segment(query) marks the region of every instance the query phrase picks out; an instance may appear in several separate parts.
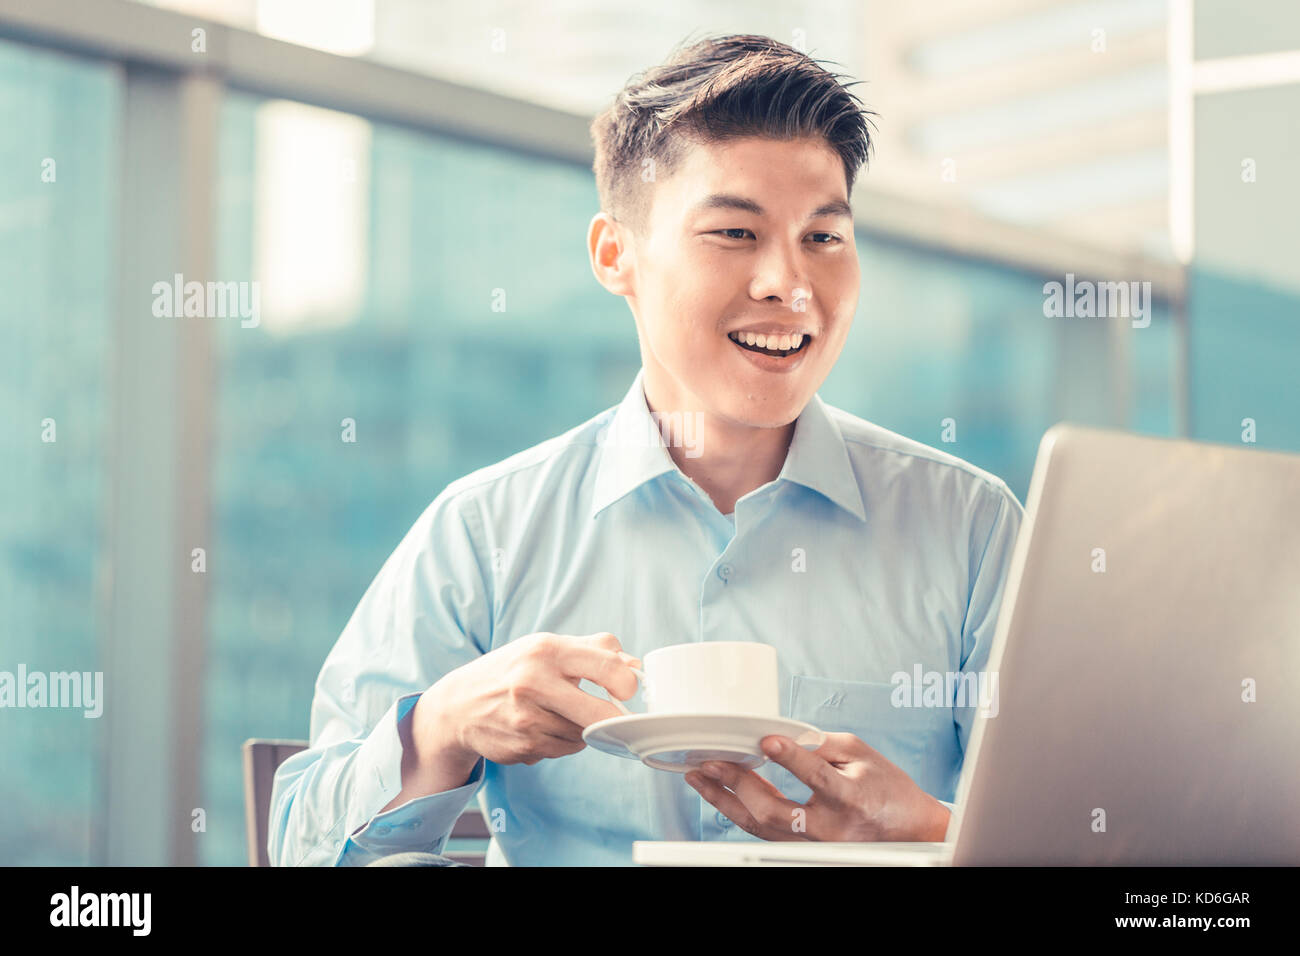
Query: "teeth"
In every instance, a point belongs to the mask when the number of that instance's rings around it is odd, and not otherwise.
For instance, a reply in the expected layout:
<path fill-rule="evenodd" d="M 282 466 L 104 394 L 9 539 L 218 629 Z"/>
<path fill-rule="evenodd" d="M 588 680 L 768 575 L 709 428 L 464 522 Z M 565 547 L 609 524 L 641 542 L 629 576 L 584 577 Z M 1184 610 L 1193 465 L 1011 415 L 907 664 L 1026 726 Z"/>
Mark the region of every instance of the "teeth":
<path fill-rule="evenodd" d="M 728 335 L 736 342 L 759 348 L 763 348 L 775 351 L 790 351 L 799 349 L 805 337 L 802 333 L 782 334 L 783 335 L 746 332 L 733 332 Z"/>

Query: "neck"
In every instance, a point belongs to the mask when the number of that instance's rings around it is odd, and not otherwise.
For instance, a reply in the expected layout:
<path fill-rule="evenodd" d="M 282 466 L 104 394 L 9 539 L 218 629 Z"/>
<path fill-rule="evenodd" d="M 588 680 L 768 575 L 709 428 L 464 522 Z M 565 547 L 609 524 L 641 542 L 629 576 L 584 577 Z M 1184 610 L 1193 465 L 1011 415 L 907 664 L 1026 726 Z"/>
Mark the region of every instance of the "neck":
<path fill-rule="evenodd" d="M 706 492 L 722 514 L 731 513 L 740 497 L 776 479 L 784 465 L 795 428 L 795 422 L 776 428 L 755 427 L 718 419 L 709 413 L 686 409 L 666 408 L 657 403 L 647 387 L 647 405 L 657 416 L 668 452 L 679 469 Z M 673 435 L 673 423 L 684 423 L 688 415 L 694 428 L 682 426 L 682 430 L 694 438 L 688 446 L 681 439 L 681 434 Z"/>

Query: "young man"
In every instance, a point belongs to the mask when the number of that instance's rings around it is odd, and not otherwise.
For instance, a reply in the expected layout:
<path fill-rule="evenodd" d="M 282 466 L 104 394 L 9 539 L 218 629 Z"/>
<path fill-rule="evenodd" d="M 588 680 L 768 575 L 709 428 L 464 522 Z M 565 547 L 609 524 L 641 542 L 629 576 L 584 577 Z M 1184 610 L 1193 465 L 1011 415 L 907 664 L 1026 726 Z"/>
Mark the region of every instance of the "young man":
<path fill-rule="evenodd" d="M 279 864 L 367 864 L 406 850 L 439 854 L 457 815 L 481 786 L 494 838 L 490 864 L 628 864 L 635 839 L 942 840 L 977 701 L 959 694 L 984 668 L 1022 508 L 1002 481 L 966 463 L 826 405 L 816 394 L 841 352 L 857 305 L 860 277 L 848 196 L 870 147 L 866 114 L 838 80 L 801 52 L 761 36 L 701 40 L 635 80 L 593 124 L 601 211 L 592 221 L 587 241 L 595 277 L 632 310 L 644 366 L 622 402 L 569 432 L 452 483 L 435 499 L 378 574 L 322 668 L 311 715 L 311 747 L 280 767 L 272 802 L 270 857 Z M 772 762 L 752 772 L 726 763 L 678 777 L 584 747 L 582 729 L 619 712 L 603 695 L 629 699 L 638 687 L 630 666 L 659 645 L 752 639 L 778 648 L 783 713 L 827 731 L 826 744 L 812 753 L 781 737 L 763 738 Z"/>

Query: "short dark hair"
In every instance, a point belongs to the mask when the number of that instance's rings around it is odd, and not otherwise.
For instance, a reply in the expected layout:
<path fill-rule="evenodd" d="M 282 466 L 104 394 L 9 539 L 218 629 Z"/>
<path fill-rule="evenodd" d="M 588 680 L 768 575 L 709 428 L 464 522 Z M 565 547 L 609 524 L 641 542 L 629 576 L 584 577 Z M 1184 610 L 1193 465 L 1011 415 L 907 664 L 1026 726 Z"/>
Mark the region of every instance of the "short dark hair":
<path fill-rule="evenodd" d="M 822 137 L 842 158 L 849 196 L 860 168 L 868 161 L 872 146 L 870 130 L 872 114 L 848 88 L 859 81 L 846 84 L 805 53 L 767 36 L 742 34 L 709 37 L 692 43 L 683 40 L 664 63 L 634 76 L 590 126 L 595 148 L 593 168 L 602 209 L 640 235 L 645 231 L 652 194 L 641 174 L 645 159 L 654 160 L 655 179 L 678 169 L 688 145 L 714 143 L 754 135 L 786 140 L 805 137 Z"/>

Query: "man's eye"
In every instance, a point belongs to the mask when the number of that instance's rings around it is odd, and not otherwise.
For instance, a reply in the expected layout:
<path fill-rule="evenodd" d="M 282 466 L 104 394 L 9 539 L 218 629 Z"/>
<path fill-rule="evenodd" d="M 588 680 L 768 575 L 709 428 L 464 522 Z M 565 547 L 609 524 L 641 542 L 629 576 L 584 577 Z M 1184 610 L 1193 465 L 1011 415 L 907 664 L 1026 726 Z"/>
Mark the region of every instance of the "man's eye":
<path fill-rule="evenodd" d="M 746 234 L 752 235 L 748 229 L 742 228 L 733 228 L 729 229 L 717 230 L 715 234 L 720 234 L 732 239 L 743 240 Z M 838 243 L 843 241 L 835 234 L 829 233 L 815 233 L 811 236 L 818 237 L 825 237 L 819 241 L 815 240 L 815 244 L 828 245 Z"/>

